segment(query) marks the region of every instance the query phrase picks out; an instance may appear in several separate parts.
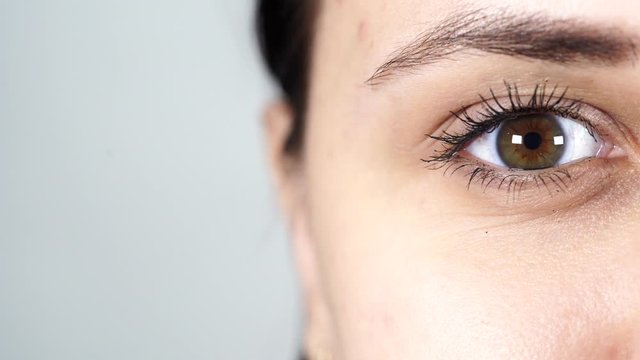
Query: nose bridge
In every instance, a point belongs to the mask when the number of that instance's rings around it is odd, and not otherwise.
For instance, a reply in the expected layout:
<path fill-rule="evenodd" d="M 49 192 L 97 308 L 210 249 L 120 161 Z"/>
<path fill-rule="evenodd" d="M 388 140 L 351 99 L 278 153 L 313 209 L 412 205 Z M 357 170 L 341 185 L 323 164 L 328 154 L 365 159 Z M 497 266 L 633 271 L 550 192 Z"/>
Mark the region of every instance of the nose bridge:
<path fill-rule="evenodd" d="M 576 334 L 575 348 L 566 355 L 557 358 L 578 359 L 623 359 L 640 360 L 640 219 L 627 219 L 626 224 L 610 231 L 609 236 L 603 243 L 603 250 L 598 261 L 592 263 L 593 268 L 583 271 L 591 273 L 583 278 L 585 284 L 577 284 L 576 288 L 580 289 L 576 299 L 581 309 L 573 313 L 577 318 L 574 323 Z"/>
<path fill-rule="evenodd" d="M 553 346 L 551 359 L 566 360 L 572 359 L 615 360 L 640 360 L 640 297 L 633 298 L 630 292 L 622 291 L 614 285 L 607 289 L 603 286 L 602 292 L 595 293 L 588 291 L 581 294 L 575 300 L 566 302 L 563 310 L 557 309 L 555 323 L 548 324 L 550 331 L 547 335 Z M 628 287 L 633 292 L 637 291 Z"/>
<path fill-rule="evenodd" d="M 635 323 L 629 322 L 616 323 L 605 326 L 589 335 L 585 336 L 567 356 L 561 356 L 557 358 L 566 359 L 623 360 L 640 360 L 640 326 L 636 319 Z"/>
<path fill-rule="evenodd" d="M 640 258 L 636 252 L 636 261 L 628 261 L 628 265 L 624 267 L 628 272 L 622 276 L 616 288 L 617 292 L 613 292 L 613 296 L 618 295 L 621 300 L 612 302 L 614 307 L 611 312 L 614 320 L 612 323 L 610 332 L 616 346 L 611 349 L 611 356 L 616 355 L 619 357 L 610 357 L 614 359 L 636 359 L 640 360 Z"/>

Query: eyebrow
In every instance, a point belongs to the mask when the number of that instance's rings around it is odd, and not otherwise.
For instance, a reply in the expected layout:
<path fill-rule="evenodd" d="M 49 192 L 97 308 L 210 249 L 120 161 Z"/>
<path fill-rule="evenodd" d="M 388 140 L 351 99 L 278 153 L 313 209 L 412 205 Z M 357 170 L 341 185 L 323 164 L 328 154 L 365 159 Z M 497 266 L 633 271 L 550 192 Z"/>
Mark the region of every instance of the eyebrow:
<path fill-rule="evenodd" d="M 434 27 L 422 33 L 415 39 L 392 54 L 389 60 L 377 68 L 366 83 L 373 86 L 402 73 L 408 73 L 417 68 L 450 58 L 454 54 L 467 49 L 474 49 L 488 53 L 543 60 L 563 64 L 584 61 L 608 65 L 614 65 L 627 61 L 635 63 L 637 56 L 637 39 L 618 27 L 597 25 L 577 19 L 558 19 L 545 16 L 541 14 L 515 15 L 502 10 L 488 13 L 483 10 L 477 10 L 451 15 Z"/>

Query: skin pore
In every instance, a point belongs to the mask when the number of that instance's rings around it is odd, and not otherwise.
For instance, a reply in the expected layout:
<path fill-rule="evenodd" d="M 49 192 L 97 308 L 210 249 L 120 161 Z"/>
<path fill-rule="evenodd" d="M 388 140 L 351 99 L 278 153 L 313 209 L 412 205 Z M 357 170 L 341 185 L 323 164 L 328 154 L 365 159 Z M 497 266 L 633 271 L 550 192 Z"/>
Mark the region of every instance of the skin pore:
<path fill-rule="evenodd" d="M 283 150 L 294 116 L 284 102 L 271 105 L 265 115 L 269 152 L 283 207 L 290 224 L 291 239 L 305 297 L 307 321 L 304 347 L 310 359 L 640 359 L 640 128 L 640 71 L 636 49 L 640 35 L 640 3 L 628 0 L 544 1 L 324 0 L 318 5 L 303 149 L 292 155 Z M 539 103 L 579 104 L 576 112 L 562 114 L 583 117 L 606 150 L 558 165 L 559 176 L 548 169 L 529 172 L 501 168 L 463 148 L 446 162 L 429 161 L 451 148 L 440 140 L 445 134 L 464 135 L 463 109 L 478 122 L 487 106 L 511 110 L 515 90 L 524 106 L 536 95 Z"/>

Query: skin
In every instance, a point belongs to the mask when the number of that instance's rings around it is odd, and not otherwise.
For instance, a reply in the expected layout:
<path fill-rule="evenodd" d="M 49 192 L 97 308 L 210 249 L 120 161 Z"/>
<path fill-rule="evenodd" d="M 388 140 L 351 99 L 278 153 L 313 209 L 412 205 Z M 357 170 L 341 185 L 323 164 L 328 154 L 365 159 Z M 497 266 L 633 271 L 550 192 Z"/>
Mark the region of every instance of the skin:
<path fill-rule="evenodd" d="M 265 125 L 271 164 L 285 214 L 289 221 L 292 244 L 305 296 L 307 322 L 304 347 L 313 359 L 640 359 L 640 143 L 640 69 L 633 61 L 614 64 L 561 64 L 472 51 L 457 54 L 452 59 L 412 70 L 380 85 L 367 85 L 367 80 L 398 48 L 452 12 L 472 5 L 463 1 L 322 0 L 316 31 L 304 148 L 300 154 L 288 154 L 282 149 L 293 118 L 287 103 L 274 103 L 266 110 Z M 447 129 L 460 129 L 450 112 L 479 102 L 478 95 L 493 89 L 504 94 L 503 80 L 518 83 L 524 94 L 541 81 L 571 87 L 568 95 L 607 115 L 595 127 L 615 148 L 610 157 L 579 161 L 567 168 L 573 178 L 562 192 L 529 185 L 514 197 L 503 188 L 469 185 L 465 170 L 452 174 L 427 168 L 422 160 L 442 145 L 424 135 Z M 571 17 L 624 28 L 628 33 L 640 35 L 640 2 L 617 0 L 510 1 L 473 1 L 473 8 L 506 8 L 513 12 L 536 12 L 555 17 Z"/>

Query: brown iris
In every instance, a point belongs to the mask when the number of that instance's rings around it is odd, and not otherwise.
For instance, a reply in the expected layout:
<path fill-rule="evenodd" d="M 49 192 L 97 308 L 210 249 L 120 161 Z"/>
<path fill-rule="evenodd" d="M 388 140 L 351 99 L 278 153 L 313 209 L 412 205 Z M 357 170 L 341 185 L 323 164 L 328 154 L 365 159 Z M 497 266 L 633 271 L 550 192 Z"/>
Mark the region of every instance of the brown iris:
<path fill-rule="evenodd" d="M 535 114 L 520 117 L 516 119 L 506 121 L 498 130 L 497 139 L 498 152 L 505 165 L 511 168 L 530 170 L 549 168 L 555 166 L 563 154 L 565 147 L 565 135 L 555 116 L 544 114 Z"/>

